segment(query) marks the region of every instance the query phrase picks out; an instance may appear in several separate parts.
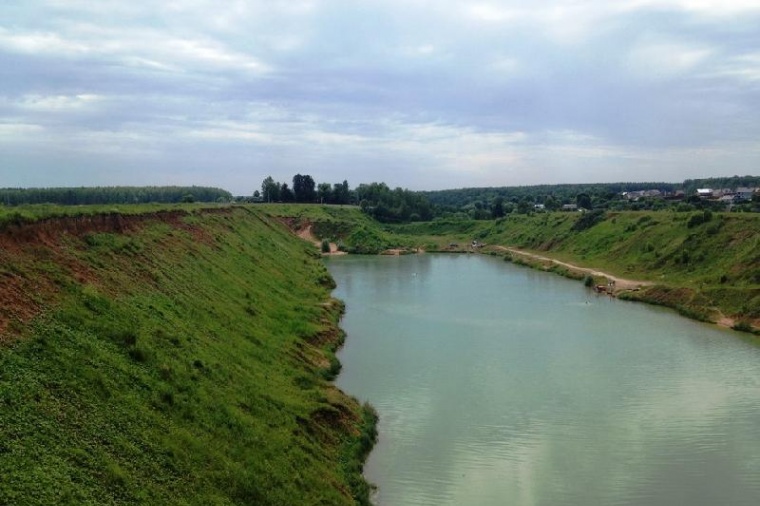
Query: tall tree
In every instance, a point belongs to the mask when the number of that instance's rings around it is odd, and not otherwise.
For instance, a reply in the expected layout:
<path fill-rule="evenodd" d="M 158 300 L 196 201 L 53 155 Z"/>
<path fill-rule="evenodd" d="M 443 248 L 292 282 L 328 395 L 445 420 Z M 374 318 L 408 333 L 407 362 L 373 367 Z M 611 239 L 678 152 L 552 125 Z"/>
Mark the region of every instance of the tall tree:
<path fill-rule="evenodd" d="M 295 202 L 295 197 L 293 191 L 288 187 L 287 183 L 283 183 L 280 187 L 280 200 L 283 202 Z"/>
<path fill-rule="evenodd" d="M 499 196 L 493 200 L 491 207 L 491 213 L 493 218 L 499 218 L 505 216 L 504 205 L 504 201 L 503 197 Z"/>
<path fill-rule="evenodd" d="M 332 195 L 332 189 L 330 183 L 319 183 L 317 187 L 317 196 L 320 203 L 331 203 Z"/>
<path fill-rule="evenodd" d="M 586 193 L 579 193 L 576 198 L 576 203 L 579 208 L 587 209 L 588 210 L 592 209 L 592 204 L 591 197 Z"/>
<path fill-rule="evenodd" d="M 333 195 L 334 203 L 339 204 L 348 204 L 350 201 L 350 191 L 348 182 L 345 180 L 340 184 L 334 184 L 333 191 Z"/>
<path fill-rule="evenodd" d="M 315 187 L 315 183 L 313 179 L 310 175 L 306 175 L 296 174 L 293 178 L 293 193 L 297 202 L 308 203 L 314 202 L 316 197 Z"/>
<path fill-rule="evenodd" d="M 268 176 L 262 183 L 262 197 L 263 201 L 268 202 L 275 202 L 280 200 L 280 184 L 274 181 L 272 177 Z"/>

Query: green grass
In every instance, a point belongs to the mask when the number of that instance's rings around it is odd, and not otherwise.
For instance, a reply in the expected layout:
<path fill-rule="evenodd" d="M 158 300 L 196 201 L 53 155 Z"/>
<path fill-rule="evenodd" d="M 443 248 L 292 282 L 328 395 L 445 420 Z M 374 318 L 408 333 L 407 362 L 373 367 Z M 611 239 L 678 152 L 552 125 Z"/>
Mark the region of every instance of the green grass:
<path fill-rule="evenodd" d="M 595 216 L 576 213 L 541 213 L 533 215 L 513 215 L 494 221 L 440 220 L 394 227 L 393 231 L 400 234 L 412 234 L 444 251 L 450 241 L 466 245 L 474 239 L 486 244 L 517 247 L 583 266 L 597 268 L 621 277 L 654 282 L 659 286 L 630 296 L 636 299 L 674 307 L 687 316 L 709 320 L 715 317 L 717 309 L 728 316 L 760 322 L 760 216 L 755 214 L 705 213 L 701 212 L 681 213 L 664 211 L 660 212 L 621 212 Z"/>
<path fill-rule="evenodd" d="M 37 303 L 40 312 L 29 324 L 17 321 L 7 329 L 0 359 L 0 504 L 203 504 L 314 505 L 368 504 L 368 487 L 360 475 L 360 458 L 374 422 L 358 404 L 327 383 L 340 334 L 336 327 L 342 306 L 328 301 L 332 281 L 313 248 L 289 234 L 279 223 L 254 208 L 234 208 L 222 213 L 194 212 L 170 222 L 158 215 L 125 233 L 105 232 L 46 236 L 46 243 L 21 242 L 13 255 L 3 255 L 3 271 L 44 289 Z"/>
<path fill-rule="evenodd" d="M 135 215 L 141 215 L 163 211 L 175 211 L 179 210 L 189 212 L 196 211 L 202 209 L 230 207 L 232 204 L 188 203 L 186 204 L 117 204 L 101 205 L 69 206 L 50 204 L 40 204 L 16 206 L 11 207 L 0 204 L 0 230 L 10 225 L 17 225 L 25 223 L 34 222 L 44 219 L 52 219 L 66 217 L 94 216 L 106 214 Z"/>
<path fill-rule="evenodd" d="M 255 208 L 286 221 L 292 229 L 300 229 L 310 225 L 313 233 L 317 238 L 337 243 L 343 251 L 360 254 L 377 254 L 392 248 L 417 248 L 421 239 L 408 235 L 403 235 L 393 232 L 392 227 L 384 226 L 363 213 L 357 206 L 316 205 L 308 204 L 260 204 Z"/>

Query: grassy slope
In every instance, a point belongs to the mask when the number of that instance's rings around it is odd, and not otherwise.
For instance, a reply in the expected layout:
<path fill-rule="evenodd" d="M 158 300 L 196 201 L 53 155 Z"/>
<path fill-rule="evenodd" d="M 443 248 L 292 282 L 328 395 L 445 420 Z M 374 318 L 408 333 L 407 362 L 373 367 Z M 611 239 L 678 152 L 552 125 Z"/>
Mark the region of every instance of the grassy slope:
<path fill-rule="evenodd" d="M 24 281 L 22 293 L 44 312 L 25 325 L 16 321 L 6 328 L 0 359 L 0 504 L 318 504 L 335 505 L 367 502 L 367 487 L 361 478 L 357 456 L 368 449 L 372 436 L 367 422 L 372 415 L 328 384 L 331 352 L 340 336 L 336 326 L 341 306 L 329 302 L 330 277 L 309 247 L 286 232 L 280 225 L 259 211 L 239 208 L 225 212 L 188 214 L 174 218 L 159 215 L 128 227 L 126 231 L 55 235 L 50 224 L 32 240 L 8 241 L 0 251 L 3 279 Z"/>
<path fill-rule="evenodd" d="M 368 254 L 376 254 L 391 248 L 415 248 L 419 242 L 419 238 L 411 236 L 390 232 L 378 222 L 370 218 L 357 207 L 353 206 L 330 206 L 302 204 L 263 204 L 256 206 L 268 214 L 288 221 L 291 228 L 298 229 L 310 225 L 316 237 L 338 243 L 341 249 L 351 253 Z"/>
<path fill-rule="evenodd" d="M 465 221 L 439 221 L 395 227 L 399 233 L 416 235 L 442 249 L 451 241 L 460 241 L 467 245 L 474 238 L 489 244 L 521 247 L 530 250 L 550 253 L 554 258 L 604 270 L 621 277 L 652 281 L 658 285 L 633 296 L 647 301 L 675 307 L 690 316 L 705 319 L 716 319 L 718 309 L 728 316 L 757 322 L 760 318 L 760 216 L 752 214 L 714 214 L 709 222 L 688 224 L 698 213 L 648 212 L 609 213 L 603 220 L 587 229 L 579 231 L 572 229 L 581 217 L 578 213 L 548 213 L 531 216 L 511 216 L 501 220 L 481 222 Z"/>

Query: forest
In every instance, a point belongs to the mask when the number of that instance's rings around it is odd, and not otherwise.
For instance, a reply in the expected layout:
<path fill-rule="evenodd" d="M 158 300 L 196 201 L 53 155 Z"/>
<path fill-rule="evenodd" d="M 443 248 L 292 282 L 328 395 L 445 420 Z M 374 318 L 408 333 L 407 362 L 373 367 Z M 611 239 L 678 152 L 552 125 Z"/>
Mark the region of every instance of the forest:
<path fill-rule="evenodd" d="M 227 191 L 218 188 L 195 186 L 152 186 L 142 187 L 120 186 L 105 187 L 40 188 L 0 188 L 0 204 L 11 206 L 27 204 L 89 205 L 96 204 L 132 204 L 198 202 L 228 202 L 232 200 L 232 195 Z"/>

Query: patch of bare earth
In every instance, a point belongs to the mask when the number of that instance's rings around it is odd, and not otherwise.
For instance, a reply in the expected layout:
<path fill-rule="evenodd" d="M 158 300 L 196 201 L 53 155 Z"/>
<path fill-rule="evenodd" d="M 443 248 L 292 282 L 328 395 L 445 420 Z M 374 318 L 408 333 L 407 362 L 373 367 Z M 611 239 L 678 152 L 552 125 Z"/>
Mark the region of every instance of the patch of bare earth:
<path fill-rule="evenodd" d="M 185 223 L 183 219 L 188 213 L 184 211 L 161 211 L 139 215 L 123 215 L 116 213 L 49 218 L 33 222 L 11 223 L 0 228 L 0 344 L 7 344 L 17 339 L 20 329 L 46 308 L 56 304 L 63 279 L 82 284 L 101 285 L 98 272 L 78 257 L 76 250 L 84 247 L 86 236 L 99 233 L 131 234 L 137 232 L 148 222 L 161 221 L 190 233 L 196 243 L 211 244 L 215 239 L 201 228 Z M 51 267 L 59 273 L 53 277 L 50 272 Z"/>
<path fill-rule="evenodd" d="M 648 286 L 653 286 L 652 282 L 627 279 L 612 275 L 608 273 L 592 268 L 583 267 L 525 251 L 514 248 L 499 246 L 495 246 L 496 249 L 537 261 L 543 262 L 548 264 L 561 266 L 573 272 L 598 277 L 603 277 L 610 281 L 614 282 L 614 286 L 613 295 L 622 291 L 636 290 Z"/>
<path fill-rule="evenodd" d="M 307 224 L 307 225 L 299 230 L 294 230 L 297 236 L 311 243 L 320 248 L 321 248 L 321 242 L 313 233 L 311 224 Z M 329 243 L 330 249 L 329 253 L 323 252 L 324 255 L 344 255 L 348 253 L 340 251 L 336 243 Z"/>

